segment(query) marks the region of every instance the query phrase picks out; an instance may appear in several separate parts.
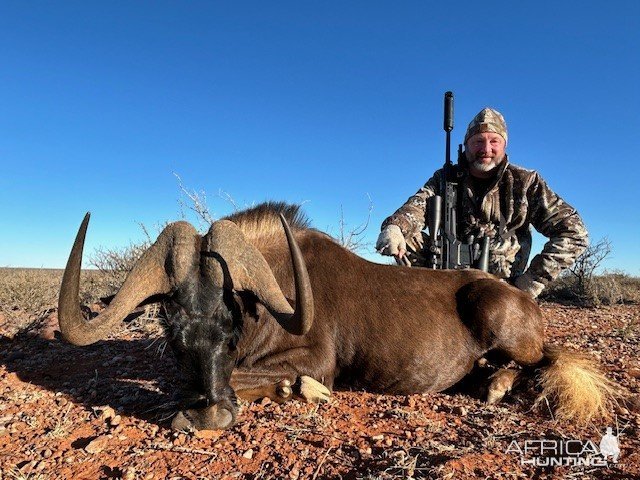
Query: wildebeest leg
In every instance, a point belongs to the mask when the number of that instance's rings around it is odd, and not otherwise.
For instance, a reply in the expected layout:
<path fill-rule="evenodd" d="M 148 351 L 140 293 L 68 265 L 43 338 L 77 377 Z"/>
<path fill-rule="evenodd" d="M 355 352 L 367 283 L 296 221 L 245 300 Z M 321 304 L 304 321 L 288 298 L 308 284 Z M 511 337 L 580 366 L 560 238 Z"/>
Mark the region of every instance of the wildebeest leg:
<path fill-rule="evenodd" d="M 291 386 L 296 376 L 282 372 L 269 372 L 254 370 L 245 370 L 239 369 L 233 371 L 230 381 L 230 385 L 234 390 L 237 397 L 250 402 L 266 397 L 276 402 L 281 403 L 286 401 L 292 398 L 292 391 Z"/>
<path fill-rule="evenodd" d="M 308 402 L 315 403 L 327 401 L 331 392 L 323 385 L 312 378 L 304 375 L 296 378 L 296 375 L 291 373 L 242 369 L 237 369 L 232 374 L 230 383 L 239 398 L 248 401 L 254 401 L 261 398 L 267 397 L 276 402 L 282 403 L 293 398 L 303 399 Z"/>

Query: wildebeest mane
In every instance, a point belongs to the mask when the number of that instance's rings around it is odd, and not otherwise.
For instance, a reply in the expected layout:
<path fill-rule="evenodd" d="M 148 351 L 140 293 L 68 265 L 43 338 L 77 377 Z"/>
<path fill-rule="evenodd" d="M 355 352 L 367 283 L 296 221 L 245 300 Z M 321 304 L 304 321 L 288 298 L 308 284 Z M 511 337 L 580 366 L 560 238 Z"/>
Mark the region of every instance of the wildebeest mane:
<path fill-rule="evenodd" d="M 250 241 L 255 239 L 276 236 L 282 236 L 283 232 L 279 214 L 283 214 L 293 231 L 294 230 L 302 230 L 310 228 L 310 223 L 307 217 L 300 209 L 300 205 L 290 204 L 283 202 L 268 201 L 230 215 L 224 218 L 235 223 Z"/>

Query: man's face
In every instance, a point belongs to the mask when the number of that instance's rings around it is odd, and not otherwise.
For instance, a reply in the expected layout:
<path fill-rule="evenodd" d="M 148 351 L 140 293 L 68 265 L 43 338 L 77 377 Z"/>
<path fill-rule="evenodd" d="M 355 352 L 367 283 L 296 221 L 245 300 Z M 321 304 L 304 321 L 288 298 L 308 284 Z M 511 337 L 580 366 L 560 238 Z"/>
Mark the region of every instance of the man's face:
<path fill-rule="evenodd" d="M 488 178 L 494 174 L 496 168 L 503 162 L 505 155 L 505 141 L 503 137 L 497 133 L 486 132 L 476 134 L 468 139 L 466 145 L 466 154 L 470 169 L 470 173 L 474 176 L 480 178 Z"/>

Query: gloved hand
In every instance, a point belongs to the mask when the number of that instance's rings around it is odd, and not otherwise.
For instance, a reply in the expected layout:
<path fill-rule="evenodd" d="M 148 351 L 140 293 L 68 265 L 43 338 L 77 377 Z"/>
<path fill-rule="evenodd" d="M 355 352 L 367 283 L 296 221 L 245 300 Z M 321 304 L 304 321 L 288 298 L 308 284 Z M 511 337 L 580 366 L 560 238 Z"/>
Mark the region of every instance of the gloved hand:
<path fill-rule="evenodd" d="M 519 289 L 523 291 L 528 293 L 533 299 L 537 298 L 540 293 L 545 289 L 545 285 L 540 282 L 536 281 L 533 277 L 529 272 L 526 272 L 515 279 L 514 285 Z"/>
<path fill-rule="evenodd" d="M 377 240 L 376 246 L 376 250 L 383 255 L 392 255 L 398 258 L 404 256 L 407 248 L 405 239 L 399 227 L 396 225 L 391 224 L 386 227 L 381 232 Z"/>

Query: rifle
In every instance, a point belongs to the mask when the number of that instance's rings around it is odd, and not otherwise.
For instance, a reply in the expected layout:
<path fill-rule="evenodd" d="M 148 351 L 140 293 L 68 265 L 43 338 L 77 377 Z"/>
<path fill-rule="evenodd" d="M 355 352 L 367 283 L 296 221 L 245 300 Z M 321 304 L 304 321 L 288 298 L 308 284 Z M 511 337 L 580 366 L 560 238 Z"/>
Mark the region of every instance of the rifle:
<path fill-rule="evenodd" d="M 464 242 L 458 238 L 458 211 L 461 207 L 459 189 L 463 182 L 466 174 L 460 163 L 463 153 L 461 143 L 458 148 L 458 158 L 457 165 L 452 164 L 450 156 L 450 139 L 454 124 L 453 119 L 453 92 L 447 91 L 444 97 L 444 122 L 443 126 L 446 133 L 446 143 L 445 160 L 440 188 L 440 194 L 430 197 L 428 205 L 429 211 L 429 240 L 427 250 L 427 266 L 434 269 L 453 269 L 476 268 L 488 272 L 489 242 L 489 237 L 483 237 L 481 245 L 471 236 Z"/>

